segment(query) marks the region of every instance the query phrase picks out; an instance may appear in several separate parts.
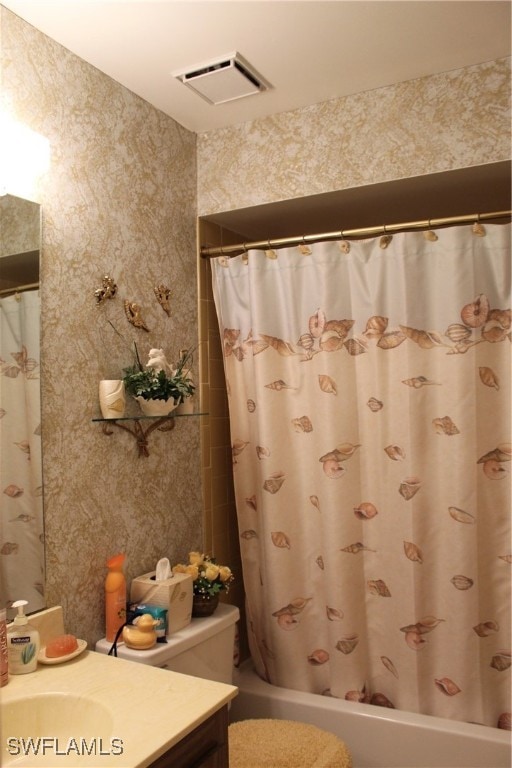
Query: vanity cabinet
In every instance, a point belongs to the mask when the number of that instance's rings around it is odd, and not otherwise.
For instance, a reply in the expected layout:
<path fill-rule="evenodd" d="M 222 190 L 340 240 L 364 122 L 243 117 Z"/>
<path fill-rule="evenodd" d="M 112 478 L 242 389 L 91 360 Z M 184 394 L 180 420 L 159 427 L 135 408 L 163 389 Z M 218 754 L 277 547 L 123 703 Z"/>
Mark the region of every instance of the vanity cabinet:
<path fill-rule="evenodd" d="M 228 751 L 228 710 L 227 705 L 219 710 L 152 763 L 148 768 L 228 768 L 229 764 Z"/>

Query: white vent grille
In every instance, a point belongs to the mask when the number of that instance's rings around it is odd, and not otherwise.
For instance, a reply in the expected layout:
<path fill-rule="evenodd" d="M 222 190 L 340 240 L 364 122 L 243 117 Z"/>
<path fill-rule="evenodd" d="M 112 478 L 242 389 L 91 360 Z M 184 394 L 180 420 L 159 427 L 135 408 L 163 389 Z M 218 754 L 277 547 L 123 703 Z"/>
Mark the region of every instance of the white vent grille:
<path fill-rule="evenodd" d="M 186 71 L 174 72 L 173 76 L 192 89 L 211 104 L 220 104 L 259 93 L 266 90 L 271 86 L 245 61 L 241 55 L 236 52 L 218 59 L 200 64 Z"/>

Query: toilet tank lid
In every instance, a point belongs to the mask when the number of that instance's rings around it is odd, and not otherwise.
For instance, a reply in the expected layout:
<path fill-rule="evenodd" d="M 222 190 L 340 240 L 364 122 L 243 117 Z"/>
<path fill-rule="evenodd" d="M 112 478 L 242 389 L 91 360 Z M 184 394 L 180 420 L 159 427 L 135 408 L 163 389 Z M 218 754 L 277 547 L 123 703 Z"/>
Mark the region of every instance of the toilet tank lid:
<path fill-rule="evenodd" d="M 130 649 L 122 645 L 118 645 L 118 657 L 159 667 L 167 661 L 235 624 L 239 620 L 240 616 L 238 607 L 226 604 L 220 603 L 212 616 L 192 619 L 190 624 L 167 637 L 167 643 L 159 643 L 149 650 L 138 650 Z M 96 651 L 107 653 L 111 644 L 102 638 L 96 645 Z"/>

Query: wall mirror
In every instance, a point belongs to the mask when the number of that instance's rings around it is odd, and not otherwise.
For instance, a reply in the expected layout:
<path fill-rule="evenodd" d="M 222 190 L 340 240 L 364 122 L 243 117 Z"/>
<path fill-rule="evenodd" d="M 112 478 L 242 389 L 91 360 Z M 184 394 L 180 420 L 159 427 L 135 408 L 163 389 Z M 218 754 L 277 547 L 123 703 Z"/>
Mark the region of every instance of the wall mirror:
<path fill-rule="evenodd" d="M 40 389 L 40 309 L 39 276 L 41 240 L 41 208 L 39 204 L 10 195 L 2 195 L 0 199 L 0 506 L 0 606 L 8 608 L 8 619 L 13 617 L 12 602 L 20 598 L 28 601 L 27 612 L 33 612 L 45 607 L 44 592 L 44 540 Z"/>

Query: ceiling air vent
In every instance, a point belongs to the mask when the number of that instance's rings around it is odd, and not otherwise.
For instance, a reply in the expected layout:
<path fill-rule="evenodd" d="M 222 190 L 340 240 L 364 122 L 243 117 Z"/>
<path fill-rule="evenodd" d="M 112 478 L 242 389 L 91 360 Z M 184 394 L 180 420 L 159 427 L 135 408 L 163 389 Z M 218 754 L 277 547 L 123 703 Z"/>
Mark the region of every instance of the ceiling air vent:
<path fill-rule="evenodd" d="M 196 66 L 192 69 L 171 74 L 197 93 L 211 104 L 219 104 L 256 94 L 268 89 L 269 85 L 243 58 L 239 53 L 235 52 L 219 59 L 210 61 Z"/>

